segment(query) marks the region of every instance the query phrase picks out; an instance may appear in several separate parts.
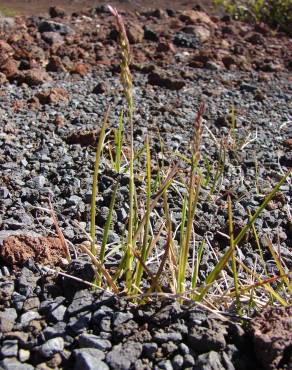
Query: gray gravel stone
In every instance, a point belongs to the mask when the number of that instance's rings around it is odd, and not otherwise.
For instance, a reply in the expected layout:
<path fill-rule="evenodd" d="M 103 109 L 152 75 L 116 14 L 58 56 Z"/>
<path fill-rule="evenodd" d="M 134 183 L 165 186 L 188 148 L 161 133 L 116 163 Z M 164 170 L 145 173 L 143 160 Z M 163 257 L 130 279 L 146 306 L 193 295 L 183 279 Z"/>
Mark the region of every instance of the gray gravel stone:
<path fill-rule="evenodd" d="M 67 309 L 68 308 L 63 305 L 57 305 L 57 307 L 52 310 L 49 315 L 49 319 L 54 322 L 62 321 L 64 318 L 65 313 Z"/>
<path fill-rule="evenodd" d="M 177 342 L 181 342 L 182 340 L 182 335 L 179 333 L 172 332 L 170 333 L 155 333 L 154 337 L 153 338 L 156 342 L 161 343 L 170 342 L 168 341 Z"/>
<path fill-rule="evenodd" d="M 158 348 L 158 347 L 157 343 L 144 343 L 143 346 L 143 356 L 145 356 L 147 358 L 151 358 L 151 359 L 155 357 L 155 354 Z"/>
<path fill-rule="evenodd" d="M 74 317 L 70 317 L 70 319 L 68 323 L 68 329 L 75 335 L 80 334 L 87 330 L 91 320 L 91 316 L 92 316 L 91 312 L 83 312 Z"/>
<path fill-rule="evenodd" d="M 61 34 L 61 35 L 65 35 L 74 34 L 75 32 L 71 27 L 62 23 L 51 21 L 43 20 L 45 21 L 40 22 L 39 26 L 38 27 L 39 32 L 57 32 Z"/>
<path fill-rule="evenodd" d="M 15 309 L 13 308 L 7 308 L 2 312 L 0 312 L 0 332 L 3 333 L 11 331 L 13 327 L 17 317 L 17 313 Z"/>
<path fill-rule="evenodd" d="M 198 327 L 200 328 L 192 328 L 189 333 L 188 338 L 188 343 L 191 348 L 195 351 L 201 353 L 212 351 L 218 351 L 226 347 L 226 342 L 224 336 L 221 332 L 212 330 L 213 329 Z"/>
<path fill-rule="evenodd" d="M 172 365 L 174 370 L 177 370 L 182 369 L 184 361 L 184 359 L 182 355 L 176 355 L 172 360 Z"/>
<path fill-rule="evenodd" d="M 21 270 L 21 274 L 17 281 L 18 294 L 19 293 L 27 297 L 33 293 L 33 291 L 36 287 L 37 281 L 39 277 L 34 274 L 31 270 L 25 267 Z"/>
<path fill-rule="evenodd" d="M 56 323 L 54 326 L 48 326 L 43 330 L 43 334 L 46 340 L 51 339 L 55 337 L 64 337 L 67 325 L 66 323 L 61 321 L 61 322 Z"/>
<path fill-rule="evenodd" d="M 173 368 L 172 364 L 170 360 L 164 360 L 160 361 L 154 369 L 157 370 L 173 370 Z"/>
<path fill-rule="evenodd" d="M 94 348 L 105 351 L 109 350 L 112 346 L 111 342 L 108 340 L 99 338 L 99 337 L 93 334 L 89 334 L 85 333 L 79 336 L 79 346 L 82 347 L 89 347 Z"/>
<path fill-rule="evenodd" d="M 105 356 L 104 352 L 101 350 L 94 348 L 81 348 L 73 351 L 74 356 L 76 357 L 80 355 L 85 355 L 83 354 L 89 355 L 93 357 L 99 361 L 100 361 L 104 360 Z"/>
<path fill-rule="evenodd" d="M 186 354 L 184 357 L 184 366 L 187 368 L 191 367 L 192 368 L 195 363 L 195 361 L 194 357 L 190 354 Z"/>
<path fill-rule="evenodd" d="M 133 314 L 129 312 L 124 312 L 126 313 L 120 312 L 118 312 L 114 314 L 113 319 L 113 324 L 116 326 L 126 322 L 127 321 L 133 318 Z"/>
<path fill-rule="evenodd" d="M 39 319 L 41 318 L 40 314 L 36 311 L 30 311 L 21 315 L 20 322 L 23 326 L 25 326 L 29 324 L 32 320 Z"/>
<path fill-rule="evenodd" d="M 4 340 L 2 343 L 0 351 L 0 355 L 2 358 L 9 357 L 17 357 L 18 349 L 18 341 L 16 340 Z"/>
<path fill-rule="evenodd" d="M 62 352 L 64 349 L 64 339 L 61 337 L 57 337 L 51 339 L 46 342 L 40 347 L 40 351 L 41 355 L 47 358 L 49 358 L 53 356 L 54 354 Z"/>
<path fill-rule="evenodd" d="M 112 369 L 119 370 L 128 370 L 133 363 L 139 358 L 142 352 L 142 344 L 137 342 L 130 342 L 130 341 L 123 344 L 119 344 L 113 347 L 113 348 L 106 356 L 106 362 Z"/>
<path fill-rule="evenodd" d="M 69 306 L 66 313 L 71 316 L 75 315 L 83 311 L 90 309 L 92 306 L 93 298 L 89 291 L 87 290 L 80 290 L 75 293 L 72 303 Z"/>
<path fill-rule="evenodd" d="M 23 364 L 21 363 L 17 360 L 13 358 L 9 359 L 5 359 L 0 362 L 0 369 L 3 370 L 34 370 L 34 367 L 31 365 L 27 364 Z"/>
<path fill-rule="evenodd" d="M 104 362 L 95 358 L 95 357 L 87 353 L 80 353 L 76 355 L 74 370 L 78 370 L 82 369 L 83 370 L 109 370 L 109 369 L 108 365 Z"/>
<path fill-rule="evenodd" d="M 217 352 L 211 351 L 209 353 L 203 354 L 199 356 L 198 355 L 194 369 L 197 370 L 223 370 L 224 368 L 223 364 L 221 363 L 220 356 Z"/>

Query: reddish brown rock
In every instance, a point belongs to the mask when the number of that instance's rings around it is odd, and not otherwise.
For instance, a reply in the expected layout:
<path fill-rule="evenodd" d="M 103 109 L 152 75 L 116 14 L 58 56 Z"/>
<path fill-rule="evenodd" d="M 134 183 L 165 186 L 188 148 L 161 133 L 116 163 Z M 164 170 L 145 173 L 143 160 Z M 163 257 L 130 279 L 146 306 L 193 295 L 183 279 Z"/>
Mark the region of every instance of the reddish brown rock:
<path fill-rule="evenodd" d="M 44 265 L 55 266 L 62 264 L 62 258 L 65 258 L 66 256 L 59 238 L 47 237 L 35 237 L 27 235 L 14 236 L 10 236 L 3 241 L 3 245 L 0 249 L 0 256 L 4 262 L 11 266 L 23 266 L 28 259 L 32 259 L 36 262 Z"/>
<path fill-rule="evenodd" d="M 143 41 L 144 35 L 144 31 L 142 27 L 139 24 L 135 23 L 130 23 L 127 28 L 127 35 L 130 43 L 133 44 L 141 43 Z"/>
<path fill-rule="evenodd" d="M 74 132 L 73 132 L 66 137 L 66 142 L 69 144 L 79 144 L 82 146 L 96 146 L 98 141 L 100 131 L 98 130 L 79 130 Z"/>
<path fill-rule="evenodd" d="M 19 62 L 17 62 L 13 59 L 11 58 L 9 59 L 8 59 L 3 63 L 0 66 L 0 71 L 6 75 L 7 79 L 11 80 L 12 79 L 19 73 L 18 66 L 19 66 Z"/>
<path fill-rule="evenodd" d="M 181 20 L 189 24 L 194 24 L 203 23 L 207 24 L 212 27 L 215 27 L 215 24 L 211 19 L 205 12 L 193 10 L 186 10 L 185 12 L 184 10 L 180 16 L 180 20 Z"/>
<path fill-rule="evenodd" d="M 175 48 L 173 44 L 172 43 L 162 42 L 158 44 L 156 51 L 159 52 L 167 52 L 172 51 L 170 52 L 175 52 Z"/>
<path fill-rule="evenodd" d="M 283 145 L 287 147 L 288 148 L 292 149 L 292 138 L 289 138 L 283 141 Z"/>
<path fill-rule="evenodd" d="M 201 50 L 195 55 L 193 57 L 189 64 L 189 66 L 196 68 L 201 68 L 205 67 L 206 63 L 211 62 L 213 62 L 215 58 L 211 50 Z"/>
<path fill-rule="evenodd" d="M 62 62 L 61 58 L 57 56 L 52 56 L 49 60 L 48 65 L 47 63 L 46 70 L 49 72 L 66 72 L 66 69 L 63 63 Z"/>
<path fill-rule="evenodd" d="M 211 36 L 211 32 L 208 26 L 204 25 L 189 25 L 191 26 L 184 27 L 182 30 L 183 32 L 194 35 L 199 41 L 203 43 L 209 40 L 210 36 Z"/>
<path fill-rule="evenodd" d="M 33 96 L 35 97 L 33 97 L 30 99 L 29 99 L 27 103 L 28 103 L 28 107 L 33 110 L 36 110 L 40 108 L 40 106 L 41 106 L 39 101 L 37 97 Z"/>
<path fill-rule="evenodd" d="M 13 56 L 14 52 L 13 48 L 6 42 L 4 40 L 0 40 L 0 62 L 2 65 L 5 61 Z"/>
<path fill-rule="evenodd" d="M 74 65 L 70 72 L 72 73 L 70 74 L 77 74 L 81 76 L 82 76 L 86 75 L 89 71 L 89 66 L 83 63 L 78 63 Z"/>
<path fill-rule="evenodd" d="M 222 61 L 225 67 L 225 68 L 230 69 L 232 65 L 236 65 L 237 64 L 235 58 L 231 55 L 226 55 L 222 57 Z"/>
<path fill-rule="evenodd" d="M 69 101 L 69 96 L 68 91 L 62 88 L 54 88 L 50 90 L 41 91 L 34 96 L 39 100 L 40 104 L 56 104 L 60 103 L 67 104 Z"/>
<path fill-rule="evenodd" d="M 33 86 L 40 85 L 46 82 L 51 81 L 51 78 L 46 71 L 39 69 L 34 68 L 36 69 L 26 70 L 28 71 L 22 71 L 17 77 L 17 81 L 20 83 L 25 83 L 30 86 Z"/>
<path fill-rule="evenodd" d="M 291 352 L 292 344 L 292 306 L 289 307 L 269 307 L 264 310 L 252 320 L 251 325 L 253 337 L 254 350 L 258 359 L 265 370 L 271 370 L 281 368 L 292 369 L 292 356 Z"/>
<path fill-rule="evenodd" d="M 0 85 L 2 85 L 6 83 L 8 81 L 5 74 L 1 72 L 0 73 Z"/>
<path fill-rule="evenodd" d="M 55 6 L 51 6 L 49 9 L 49 13 L 51 18 L 55 18 L 57 17 L 61 18 L 65 17 L 66 13 L 64 9 L 60 7 Z"/>
<path fill-rule="evenodd" d="M 186 84 L 185 81 L 179 78 L 171 76 L 169 76 L 161 70 L 155 70 L 148 75 L 148 82 L 149 84 L 158 86 L 163 87 L 170 90 L 179 90 L 183 88 Z"/>
<path fill-rule="evenodd" d="M 59 127 L 60 127 L 64 126 L 65 122 L 65 120 L 64 116 L 60 115 L 57 115 L 54 120 L 54 124 Z"/>

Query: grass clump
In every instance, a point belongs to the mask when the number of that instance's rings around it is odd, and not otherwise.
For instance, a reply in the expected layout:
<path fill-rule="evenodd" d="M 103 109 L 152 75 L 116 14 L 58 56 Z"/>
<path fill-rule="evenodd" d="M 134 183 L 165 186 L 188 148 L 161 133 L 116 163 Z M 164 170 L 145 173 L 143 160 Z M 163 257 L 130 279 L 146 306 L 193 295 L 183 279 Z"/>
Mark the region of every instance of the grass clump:
<path fill-rule="evenodd" d="M 224 10 L 229 14 L 233 16 L 238 19 L 246 21 L 264 22 L 268 24 L 273 27 L 278 28 L 286 32 L 290 35 L 292 35 L 291 25 L 292 23 L 292 0 L 213 0 L 213 3 L 217 6 L 223 6 Z"/>
<path fill-rule="evenodd" d="M 213 202 L 218 195 L 217 188 L 224 171 L 225 164 L 226 140 L 216 141 L 220 155 L 213 175 L 210 161 L 207 157 L 201 158 L 201 143 L 205 127 L 203 123 L 204 103 L 200 106 L 195 120 L 193 136 L 188 154 L 175 153 L 175 157 L 182 161 L 181 166 L 176 162 L 164 161 L 164 145 L 161 138 L 161 151 L 155 159 L 155 151 L 151 152 L 151 144 L 149 136 L 145 136 L 144 146 L 138 150 L 134 147 L 132 76 L 130 70 L 131 52 L 123 20 L 115 8 L 109 7 L 110 11 L 115 18 L 120 36 L 119 42 L 121 53 L 121 79 L 125 100 L 125 109 L 121 112 L 118 127 L 114 132 L 114 140 L 107 139 L 109 108 L 105 114 L 96 151 L 92 189 L 90 249 L 83 245 L 81 250 L 89 255 L 96 270 L 95 285 L 116 293 L 126 294 L 136 300 L 146 301 L 154 295 L 171 295 L 181 300 L 190 300 L 206 304 L 214 308 L 231 307 L 234 303 L 238 313 L 243 313 L 242 303 L 249 301 L 251 307 L 274 303 L 285 306 L 292 303 L 292 289 L 289 280 L 289 271 L 269 241 L 269 253 L 271 253 L 279 272 L 278 276 L 268 276 L 268 270 L 265 265 L 264 275 L 252 270 L 239 259 L 238 248 L 249 230 L 254 232 L 263 265 L 265 262 L 256 229 L 255 222 L 281 187 L 287 180 L 289 173 L 283 177 L 254 213 L 250 214 L 245 226 L 235 235 L 231 195 L 227 193 L 226 208 L 228 215 L 229 234 L 225 252 L 216 254 L 217 262 L 211 272 L 204 277 L 201 273 L 200 268 L 206 248 L 212 248 L 206 235 L 198 245 L 194 228 L 197 207 L 202 197 L 204 201 Z M 108 238 L 112 224 L 112 219 L 120 184 L 120 179 L 125 175 L 128 182 L 128 203 L 129 207 L 128 220 L 120 244 L 115 247 L 121 254 L 119 265 L 114 269 L 106 269 L 106 258 L 115 252 L 108 244 Z M 115 175 L 108 215 L 104 228 L 101 246 L 97 247 L 95 234 L 96 200 L 98 189 L 98 178 L 101 159 L 108 154 L 110 166 Z M 181 216 L 179 224 L 174 230 L 172 214 L 172 197 L 178 197 L 181 201 Z M 235 113 L 232 108 L 230 139 L 237 149 Z M 252 277 L 252 283 L 242 278 L 243 273 Z M 154 260 L 156 269 L 150 268 Z M 194 252 L 190 257 L 191 246 Z M 171 163 L 168 167 L 164 163 Z"/>

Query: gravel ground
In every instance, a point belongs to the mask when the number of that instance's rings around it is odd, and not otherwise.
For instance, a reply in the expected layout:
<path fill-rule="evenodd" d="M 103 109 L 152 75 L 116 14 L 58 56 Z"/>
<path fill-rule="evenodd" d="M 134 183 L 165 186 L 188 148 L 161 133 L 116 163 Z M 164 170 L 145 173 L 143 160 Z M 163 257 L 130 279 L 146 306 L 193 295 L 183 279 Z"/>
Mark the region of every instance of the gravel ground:
<path fill-rule="evenodd" d="M 69 274 L 92 282 L 94 272 L 86 257 L 78 253 L 78 245 L 86 240 L 89 229 L 92 177 L 98 129 L 107 105 L 111 104 L 110 125 L 117 126 L 120 111 L 124 104 L 119 78 L 115 28 L 104 8 L 99 8 L 69 16 L 56 9 L 48 19 L 35 17 L 1 20 L 0 61 L 0 164 L 1 168 L 0 251 L 0 306 L 3 310 L 0 314 L 0 369 L 207 369 L 288 368 L 291 364 L 291 340 L 285 323 L 278 339 L 282 344 L 276 348 L 273 343 L 278 328 L 271 327 L 267 347 L 258 345 L 264 325 L 257 318 L 240 325 L 230 306 L 226 313 L 223 304 L 214 301 L 221 312 L 185 303 L 181 305 L 174 300 L 154 298 L 151 304 L 140 307 L 125 298 L 92 291 L 85 284 L 56 274 L 59 265 L 64 269 L 63 253 L 49 212 L 48 197 L 52 201 L 59 223 L 73 255 L 79 255 L 65 270 Z M 143 146 L 145 135 L 150 134 L 153 157 L 161 157 L 160 135 L 165 147 L 165 164 L 171 164 L 176 150 L 188 154 L 195 116 L 201 102 L 205 102 L 202 154 L 216 167 L 218 159 L 218 144 L 224 137 L 227 146 L 223 177 L 215 190 L 212 202 L 204 196 L 211 186 L 204 188 L 197 212 L 194 226 L 197 241 L 208 240 L 200 268 L 199 283 L 210 272 L 228 245 L 228 215 L 226 205 L 226 193 L 232 191 L 235 230 L 239 230 L 262 202 L 264 197 L 291 167 L 292 128 L 291 121 L 291 40 L 281 34 L 274 35 L 265 25 L 249 25 L 208 17 L 205 13 L 156 10 L 139 15 L 125 14 L 133 50 L 134 137 L 137 149 Z M 270 237 L 287 268 L 291 269 L 291 186 L 287 182 L 256 223 L 269 275 L 277 275 L 278 271 L 267 248 L 266 236 Z M 104 159 L 101 167 L 98 199 L 97 240 L 101 240 L 115 179 L 108 160 Z M 109 242 L 113 245 L 120 244 L 128 215 L 127 177 L 121 179 Z M 254 236 L 251 232 L 240 246 L 239 257 L 248 267 L 261 274 L 263 269 Z M 170 191 L 170 209 L 174 230 L 180 225 L 181 197 Z M 289 309 L 280 309 L 266 313 L 279 322 L 290 316 Z M 115 269 L 121 257 L 119 251 L 107 259 L 106 267 Z M 230 135 L 230 112 L 235 106 L 236 126 L 233 140 Z M 268 347 L 271 358 L 267 363 L 264 354 Z M 250 282 L 250 278 L 242 272 L 241 281 Z M 158 265 L 154 262 L 148 267 L 156 271 Z M 232 278 L 226 275 L 227 284 L 232 284 Z"/>

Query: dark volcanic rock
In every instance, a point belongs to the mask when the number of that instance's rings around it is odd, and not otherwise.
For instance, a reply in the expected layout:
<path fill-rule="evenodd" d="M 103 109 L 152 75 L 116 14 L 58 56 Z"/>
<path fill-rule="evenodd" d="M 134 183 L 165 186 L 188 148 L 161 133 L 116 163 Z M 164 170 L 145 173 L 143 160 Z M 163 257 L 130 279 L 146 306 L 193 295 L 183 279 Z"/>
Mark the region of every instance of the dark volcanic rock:
<path fill-rule="evenodd" d="M 38 28 L 39 32 L 43 33 L 44 32 L 57 32 L 61 35 L 68 35 L 73 34 L 76 32 L 71 27 L 65 24 L 53 21 L 43 20 L 45 21 L 43 21 L 39 23 Z"/>
<path fill-rule="evenodd" d="M 183 88 L 186 84 L 184 80 L 167 76 L 166 74 L 157 72 L 153 71 L 155 72 L 151 72 L 148 76 L 148 83 L 152 85 L 155 85 L 166 88 L 170 90 L 179 90 Z"/>
<path fill-rule="evenodd" d="M 135 362 L 140 356 L 142 352 L 142 347 L 141 343 L 133 342 L 130 341 L 125 343 L 114 346 L 112 350 L 106 355 L 106 363 L 113 369 L 122 370 L 126 370 L 130 368 L 131 364 L 135 363 Z"/>

